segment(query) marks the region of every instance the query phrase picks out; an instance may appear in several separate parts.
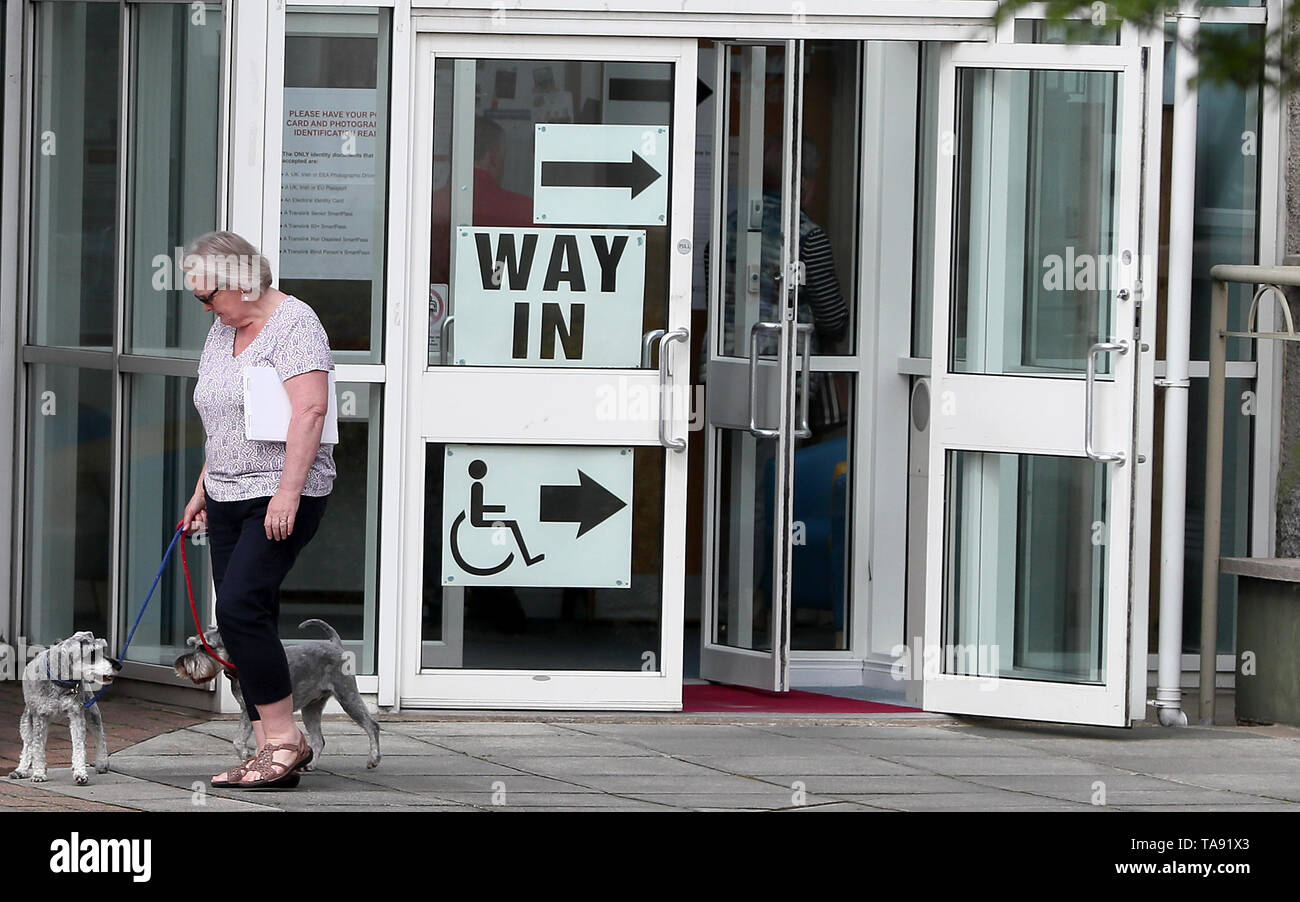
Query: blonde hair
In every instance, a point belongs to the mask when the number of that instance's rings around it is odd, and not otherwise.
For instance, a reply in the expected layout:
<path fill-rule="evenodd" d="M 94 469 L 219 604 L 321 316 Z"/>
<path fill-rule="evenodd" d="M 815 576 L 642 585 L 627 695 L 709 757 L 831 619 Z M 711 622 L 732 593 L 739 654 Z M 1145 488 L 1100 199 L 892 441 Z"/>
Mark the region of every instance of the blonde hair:
<path fill-rule="evenodd" d="M 272 276 L 269 262 L 251 243 L 238 234 L 228 231 L 213 231 L 196 238 L 187 250 L 182 267 L 187 271 L 192 271 L 204 278 L 204 285 L 219 289 L 241 290 L 249 301 L 256 300 L 264 290 L 271 286 Z"/>

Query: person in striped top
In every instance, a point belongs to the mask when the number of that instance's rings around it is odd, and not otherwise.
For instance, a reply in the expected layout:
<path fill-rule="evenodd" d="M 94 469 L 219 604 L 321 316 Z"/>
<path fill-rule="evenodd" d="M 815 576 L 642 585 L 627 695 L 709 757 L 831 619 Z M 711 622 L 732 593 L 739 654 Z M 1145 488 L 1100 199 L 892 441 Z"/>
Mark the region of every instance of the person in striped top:
<path fill-rule="evenodd" d="M 804 284 L 800 286 L 796 311 L 798 322 L 813 325 L 811 354 L 836 353 L 849 332 L 850 312 L 840 287 L 832 247 L 827 232 L 800 209 L 798 256 L 804 268 Z M 781 196 L 782 143 L 779 136 L 768 136 L 764 149 L 764 159 L 758 311 L 757 321 L 774 321 L 778 318 L 783 281 L 780 272 L 782 231 Z M 748 333 L 737 337 L 735 327 L 736 312 L 748 301 L 736 295 L 736 246 L 744 238 L 737 232 L 738 220 L 734 192 L 729 192 L 732 207 L 728 213 L 726 231 L 727 262 L 724 273 L 723 354 L 727 356 L 749 356 Z M 828 373 L 815 373 L 811 379 L 810 418 L 815 429 L 842 423 L 846 415 Z M 805 137 L 801 149 L 800 197 L 805 203 L 815 188 L 820 156 L 814 144 Z M 769 332 L 759 339 L 759 354 L 765 356 L 776 355 L 776 337 Z M 706 272 L 709 264 L 709 247 L 704 250 Z"/>

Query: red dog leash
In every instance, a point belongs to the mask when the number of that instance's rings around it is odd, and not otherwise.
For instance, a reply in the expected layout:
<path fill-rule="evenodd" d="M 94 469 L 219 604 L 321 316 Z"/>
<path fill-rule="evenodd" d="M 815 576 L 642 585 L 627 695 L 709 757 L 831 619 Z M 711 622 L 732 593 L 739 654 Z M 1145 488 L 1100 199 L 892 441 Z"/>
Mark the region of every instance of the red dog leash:
<path fill-rule="evenodd" d="M 216 660 L 231 671 L 238 672 L 234 665 L 221 658 L 209 644 L 204 635 L 205 631 L 201 624 L 193 594 L 187 558 L 185 537 L 182 537 L 181 546 L 181 555 L 187 593 L 189 604 L 193 617 L 199 639 L 206 651 Z M 184 525 L 184 520 L 178 522 L 177 528 L 181 529 Z"/>

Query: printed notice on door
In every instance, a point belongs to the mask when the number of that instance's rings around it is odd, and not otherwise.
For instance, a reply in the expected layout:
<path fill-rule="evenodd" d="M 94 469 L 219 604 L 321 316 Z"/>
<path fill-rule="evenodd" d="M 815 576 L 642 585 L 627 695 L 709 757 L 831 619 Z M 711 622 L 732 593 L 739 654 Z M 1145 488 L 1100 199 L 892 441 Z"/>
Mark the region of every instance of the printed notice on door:
<path fill-rule="evenodd" d="M 280 277 L 290 279 L 370 280 L 373 276 L 375 244 L 375 175 L 376 169 L 377 99 L 375 89 L 285 87 L 284 94 L 280 252 Z"/>

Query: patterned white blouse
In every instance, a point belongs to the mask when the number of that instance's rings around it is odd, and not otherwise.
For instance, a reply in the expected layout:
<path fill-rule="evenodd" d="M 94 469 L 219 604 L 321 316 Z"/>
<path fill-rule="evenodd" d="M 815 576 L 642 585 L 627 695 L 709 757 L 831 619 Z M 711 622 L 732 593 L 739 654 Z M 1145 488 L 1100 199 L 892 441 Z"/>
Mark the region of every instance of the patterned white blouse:
<path fill-rule="evenodd" d="M 233 355 L 235 329 L 215 318 L 201 355 L 193 398 L 206 432 L 205 455 L 207 466 L 204 486 L 209 496 L 215 501 L 235 501 L 274 495 L 278 490 L 285 462 L 285 443 L 245 439 L 243 391 L 243 368 L 250 366 L 274 366 L 281 380 L 312 370 L 333 371 L 334 365 L 326 333 L 313 308 L 290 295 L 274 310 L 252 342 L 237 356 Z M 321 444 L 308 472 L 302 495 L 316 497 L 330 494 L 336 472 L 333 459 L 333 445 Z"/>

